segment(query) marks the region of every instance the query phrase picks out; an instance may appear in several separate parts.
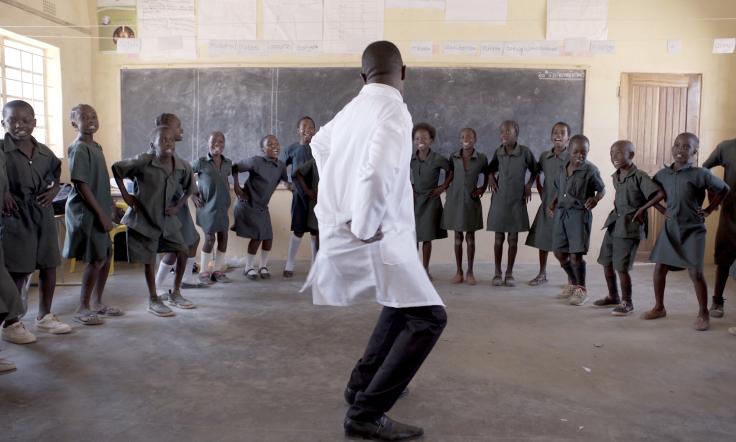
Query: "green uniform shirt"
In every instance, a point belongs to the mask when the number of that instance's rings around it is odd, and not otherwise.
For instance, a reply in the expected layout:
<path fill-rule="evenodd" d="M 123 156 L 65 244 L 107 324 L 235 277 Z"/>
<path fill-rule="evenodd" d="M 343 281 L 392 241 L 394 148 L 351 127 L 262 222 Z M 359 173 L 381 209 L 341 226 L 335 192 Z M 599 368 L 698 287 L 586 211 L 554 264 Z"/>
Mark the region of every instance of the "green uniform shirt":
<path fill-rule="evenodd" d="M 623 238 L 642 239 L 646 238 L 648 231 L 648 214 L 644 212 L 644 224 L 633 220 L 634 213 L 655 195 L 661 188 L 643 171 L 634 166 L 621 179 L 618 169 L 612 176 L 615 195 L 614 207 L 604 224 L 604 229 L 610 229 L 613 238 Z"/>
<path fill-rule="evenodd" d="M 524 196 L 527 170 L 534 176 L 537 172 L 537 164 L 530 149 L 526 146 L 516 143 L 511 153 L 507 153 L 503 145 L 497 148 L 488 166 L 488 173 L 498 173 L 497 177 L 498 189 L 491 197 L 491 205 L 489 209 L 486 230 L 501 232 L 520 232 L 529 230 L 529 222 L 526 202 Z"/>
<path fill-rule="evenodd" d="M 230 188 L 228 180 L 232 173 L 232 161 L 221 155 L 222 160 L 219 169 L 215 164 L 214 160 L 209 153 L 206 157 L 199 158 L 192 165 L 193 172 L 198 174 L 197 183 L 200 196 L 204 202 L 204 206 L 197 209 L 196 217 L 197 223 L 207 234 L 226 231 L 229 227 L 228 209 L 231 203 Z"/>
<path fill-rule="evenodd" d="M 717 265 L 725 264 L 729 265 L 736 260 L 736 192 L 731 191 L 722 202 L 719 217 L 719 222 L 716 236 L 715 259 Z M 724 180 L 732 190 L 736 188 L 736 139 L 732 139 L 721 142 L 703 164 L 703 167 L 710 169 L 717 166 L 722 166 L 724 169 Z"/>
<path fill-rule="evenodd" d="M 584 206 L 586 200 L 591 197 L 595 196 L 596 192 L 602 191 L 605 187 L 598 168 L 590 162 L 586 161 L 573 171 L 571 175 L 567 177 L 567 167 L 570 162 L 569 159 L 561 170 L 556 180 L 555 189 L 558 201 L 557 205 L 557 209 L 578 209 L 587 210 Z"/>
<path fill-rule="evenodd" d="M 430 193 L 438 186 L 438 181 L 442 170 L 448 173 L 450 169 L 450 164 L 448 159 L 434 151 L 430 150 L 426 158 L 423 162 L 416 151 L 412 157 L 410 165 L 410 178 L 414 191 L 414 203 L 415 225 L 417 241 L 422 242 L 447 237 L 447 232 L 441 226 L 443 210 L 440 196 L 430 197 Z"/>
<path fill-rule="evenodd" d="M 120 161 L 112 166 L 113 172 L 122 178 L 128 178 L 134 181 L 135 185 L 133 194 L 143 207 L 139 212 L 130 207 L 121 221 L 129 227 L 150 238 L 173 238 L 175 242 L 183 243 L 180 230 L 181 223 L 176 216 L 165 216 L 165 210 L 174 200 L 178 188 L 188 193 L 192 192 L 194 181 L 190 165 L 175 156 L 174 170 L 170 173 L 159 160 L 155 154 L 149 153 L 143 153 L 134 158 Z"/>
<path fill-rule="evenodd" d="M 552 249 L 554 220 L 547 217 L 547 210 L 555 195 L 555 182 L 563 167 L 569 159 L 569 153 L 567 149 L 563 150 L 559 155 L 556 155 L 553 148 L 548 151 L 542 153 L 537 164 L 537 171 L 544 175 L 542 190 L 540 197 L 541 202 L 533 222 L 525 244 L 542 250 L 551 251 Z"/>
<path fill-rule="evenodd" d="M 481 198 L 472 196 L 472 192 L 478 187 L 478 181 L 480 176 L 486 173 L 487 163 L 487 155 L 474 150 L 468 162 L 468 168 L 465 169 L 461 149 L 450 155 L 450 168 L 454 173 L 454 178 L 448 190 L 442 220 L 442 228 L 449 230 L 465 232 L 475 231 L 483 229 L 482 212 Z"/>
<path fill-rule="evenodd" d="M 1 243 L 2 239 L 2 225 L 0 222 L 0 314 L 7 313 L 7 319 L 15 319 L 22 311 L 22 304 L 15 284 L 8 272 L 5 266 L 3 248 Z M 0 148 L 0 201 L 3 201 L 4 195 L 8 188 L 7 174 L 5 172 L 5 156 Z"/>

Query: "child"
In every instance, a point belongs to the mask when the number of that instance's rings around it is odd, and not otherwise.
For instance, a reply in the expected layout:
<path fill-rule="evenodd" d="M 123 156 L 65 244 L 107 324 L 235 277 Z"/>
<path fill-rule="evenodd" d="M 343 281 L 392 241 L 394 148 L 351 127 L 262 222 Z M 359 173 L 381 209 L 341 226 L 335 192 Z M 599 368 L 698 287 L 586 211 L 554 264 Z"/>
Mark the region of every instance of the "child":
<path fill-rule="evenodd" d="M 293 233 L 290 239 L 286 264 L 282 275 L 288 278 L 293 276 L 296 257 L 301 240 L 305 232 L 309 232 L 311 236 L 312 261 L 314 261 L 316 250 L 316 241 L 317 231 L 308 227 L 310 200 L 301 187 L 293 185 L 294 174 L 300 166 L 313 159 L 310 145 L 311 139 L 315 132 L 315 124 L 312 118 L 308 116 L 304 116 L 298 121 L 297 130 L 299 141 L 286 148 L 279 159 L 287 166 L 291 166 L 288 176 L 292 182 L 291 229 Z"/>
<path fill-rule="evenodd" d="M 158 126 L 152 133 L 151 147 L 155 151 L 141 154 L 135 158 L 119 161 L 112 166 L 112 171 L 123 198 L 129 207 L 121 222 L 128 226 L 127 241 L 129 261 L 143 263 L 149 295 L 148 311 L 157 316 L 174 316 L 174 312 L 161 301 L 166 301 L 171 305 L 179 308 L 188 309 L 195 308 L 194 304 L 183 297 L 180 292 L 181 283 L 186 265 L 187 248 L 182 237 L 181 226 L 177 214 L 185 205 L 194 183 L 190 165 L 175 156 L 175 133 L 169 126 Z M 176 270 L 173 290 L 159 298 L 156 291 L 156 276 L 154 270 L 157 253 L 174 253 L 176 257 Z M 135 181 L 135 190 L 133 196 L 127 192 L 123 183 L 124 177 Z M 183 188 L 184 194 L 173 204 L 176 193 Z"/>
<path fill-rule="evenodd" d="M 615 316 L 626 316 L 633 311 L 631 278 L 629 272 L 633 265 L 640 240 L 646 238 L 648 228 L 647 209 L 655 205 L 665 197 L 664 191 L 643 171 L 639 170 L 633 162 L 635 147 L 630 141 L 622 140 L 613 143 L 610 152 L 611 160 L 616 171 L 612 176 L 615 193 L 614 209 L 610 213 L 604 225 L 605 234 L 601 247 L 598 261 L 603 267 L 609 294 L 605 298 L 594 301 L 594 306 L 599 307 L 616 306 L 611 314 Z M 616 279 L 617 271 L 621 284 L 621 297 L 619 297 Z"/>
<path fill-rule="evenodd" d="M 477 138 L 475 130 L 471 128 L 465 128 L 460 131 L 460 137 L 461 149 L 450 156 L 450 170 L 453 174 L 453 179 L 449 187 L 441 225 L 443 229 L 455 231 L 455 241 L 456 275 L 452 278 L 451 283 L 461 283 L 465 280 L 470 285 L 476 284 L 473 272 L 473 268 L 475 249 L 475 231 L 483 229 L 481 197 L 488 186 L 487 157 L 482 153 L 475 151 L 475 143 Z M 464 279 L 462 267 L 462 245 L 464 233 L 467 246 L 468 270 Z M 480 175 L 484 175 L 484 181 L 482 187 L 476 187 Z"/>
<path fill-rule="evenodd" d="M 209 153 L 207 157 L 203 157 L 194 162 L 192 169 L 198 176 L 196 193 L 193 197 L 194 204 L 197 208 L 196 219 L 205 234 L 205 240 L 201 255 L 200 280 L 208 280 L 226 283 L 231 281 L 224 273 L 225 257 L 227 246 L 229 221 L 228 212 L 231 202 L 228 178 L 232 172 L 232 161 L 222 155 L 225 148 L 225 137 L 222 132 L 216 131 L 210 134 L 208 142 Z M 215 240 L 217 238 L 218 248 L 212 273 L 208 269 L 212 256 Z"/>
<path fill-rule="evenodd" d="M 313 158 L 298 168 L 294 174 L 293 177 L 309 199 L 309 214 L 307 220 L 307 226 L 312 230 L 317 232 L 315 236 L 316 242 L 316 250 L 319 251 L 319 246 L 318 221 L 316 217 L 315 210 L 317 200 L 319 181 L 319 175 L 315 160 Z"/>
<path fill-rule="evenodd" d="M 72 328 L 58 319 L 50 312 L 56 283 L 56 268 L 60 263 L 60 257 L 56 225 L 52 204 L 53 199 L 60 189 L 61 162 L 47 146 L 36 141 L 32 134 L 36 125 L 35 114 L 30 104 L 18 99 L 6 103 L 2 110 L 3 126 L 7 132 L 0 146 L 5 155 L 6 166 L 3 173 L 7 173 L 9 187 L 4 197 L 3 242 L 6 266 L 20 293 L 31 274 L 38 268 L 40 290 L 38 315 L 35 324 L 36 330 L 53 334 L 67 334 Z M 10 323 L 19 331 L 16 320 Z"/>
<path fill-rule="evenodd" d="M 537 171 L 537 165 L 532 152 L 528 147 L 518 144 L 519 124 L 515 121 L 504 121 L 500 127 L 501 146 L 496 150 L 488 167 L 490 186 L 493 193 L 491 204 L 489 209 L 486 230 L 495 231 L 494 257 L 495 261 L 495 274 L 492 280 L 494 286 L 504 285 L 508 287 L 515 286 L 513 271 L 518 245 L 518 232 L 529 231 L 529 223 L 526 205 L 531 200 L 531 187 L 536 179 Z M 508 233 L 508 258 L 506 274 L 503 278 L 501 268 L 505 233 Z M 527 170 L 530 174 L 529 180 L 525 182 Z"/>
<path fill-rule="evenodd" d="M 551 132 L 552 149 L 541 154 L 537 166 L 538 174 L 536 178 L 537 189 L 541 199 L 541 203 L 531 227 L 525 243 L 527 245 L 539 249 L 539 257 L 540 269 L 538 275 L 527 283 L 531 286 L 539 286 L 547 283 L 546 269 L 548 254 L 552 250 L 553 228 L 554 222 L 547 217 L 547 211 L 554 195 L 554 185 L 556 180 L 569 158 L 568 145 L 570 134 L 570 126 L 564 122 L 556 122 Z M 543 174 L 544 184 L 540 181 Z"/>
<path fill-rule="evenodd" d="M 724 314 L 724 299 L 723 295 L 730 270 L 736 258 L 736 195 L 732 191 L 723 201 L 723 206 L 719 218 L 718 229 L 716 234 L 715 251 L 716 276 L 714 294 L 710 311 L 710 317 L 722 318 Z M 720 166 L 724 167 L 724 180 L 732 190 L 736 187 L 736 139 L 722 141 L 703 164 L 704 168 L 712 169 L 713 167 Z"/>
<path fill-rule="evenodd" d="M 641 318 L 649 320 L 665 317 L 666 313 L 663 301 L 667 272 L 687 269 L 694 286 L 699 306 L 699 312 L 693 328 L 702 332 L 709 328 L 709 313 L 707 307 L 707 285 L 703 275 L 703 267 L 706 232 L 704 221 L 707 216 L 718 207 L 729 191 L 729 186 L 711 173 L 708 169 L 691 166 L 699 147 L 699 140 L 694 134 L 685 132 L 678 135 L 672 148 L 673 164 L 658 171 L 653 179 L 665 190 L 667 204 L 664 227 L 660 232 L 649 259 L 656 263 L 653 280 L 655 296 L 655 306 L 649 311 L 643 314 Z M 707 190 L 714 192 L 714 198 L 710 199 L 710 205 L 703 210 L 702 205 Z M 658 205 L 659 211 L 664 210 Z"/>
<path fill-rule="evenodd" d="M 589 149 L 589 140 L 581 133 L 570 138 L 570 159 L 556 179 L 555 193 L 548 211 L 548 217 L 554 217 L 553 238 L 553 248 L 555 255 L 572 284 L 568 285 L 557 298 L 568 299 L 570 305 L 582 305 L 587 298 L 586 281 L 586 264 L 583 257 L 588 252 L 592 218 L 591 211 L 603 197 L 605 193 L 605 187 L 597 167 L 586 160 Z"/>
<path fill-rule="evenodd" d="M 96 110 L 87 104 L 81 104 L 74 107 L 71 112 L 72 125 L 79 134 L 68 150 L 70 174 L 74 187 L 67 201 L 65 213 L 66 232 L 63 256 L 87 263 L 82 279 L 79 306 L 74 320 L 85 325 L 98 325 L 104 322 L 98 315 L 109 316 L 119 316 L 123 314 L 122 310 L 102 304 L 102 298 L 109 271 L 112 249 L 112 244 L 108 232 L 113 229 L 112 219 L 113 203 L 110 191 L 109 176 L 105 159 L 101 146 L 92 139 L 99 126 Z M 92 290 L 95 290 L 95 300 L 91 303 Z"/>
<path fill-rule="evenodd" d="M 436 131 L 434 127 L 426 123 L 420 123 L 414 126 L 412 136 L 416 149 L 410 163 L 411 171 L 411 181 L 414 194 L 414 208 L 417 242 L 422 242 L 423 265 L 430 279 L 429 264 L 432 248 L 432 240 L 436 239 L 447 238 L 447 231 L 443 229 L 441 225 L 443 210 L 442 202 L 440 196 L 449 186 L 453 177 L 448 159 L 444 157 L 430 148 L 436 137 Z M 441 170 L 445 170 L 445 179 L 442 184 L 438 185 Z"/>
<path fill-rule="evenodd" d="M 272 276 L 267 267 L 273 236 L 268 204 L 280 180 L 288 183 L 288 177 L 285 164 L 278 159 L 280 145 L 277 138 L 273 135 L 264 136 L 260 143 L 264 156 L 255 156 L 233 165 L 234 190 L 238 200 L 234 207 L 234 215 L 235 221 L 232 229 L 238 236 L 250 239 L 247 252 L 244 274 L 248 279 L 253 280 L 258 278 L 267 279 Z M 254 266 L 255 256 L 262 242 L 261 260 L 257 272 Z M 249 172 L 249 177 L 241 189 L 238 174 L 242 172 Z"/>
<path fill-rule="evenodd" d="M 182 288 L 201 288 L 207 285 L 203 283 L 194 277 L 194 268 L 196 261 L 196 255 L 200 239 L 193 222 L 188 204 L 184 204 L 181 209 L 177 212 L 177 216 L 182 227 L 181 230 L 184 242 L 188 248 L 188 252 L 184 274 L 182 282 Z M 169 126 L 172 130 L 174 134 L 176 142 L 182 141 L 184 132 L 181 121 L 176 115 L 168 113 L 163 113 L 154 120 L 157 127 L 162 125 Z M 156 277 L 156 283 L 157 287 L 161 287 L 167 279 L 176 263 L 176 257 L 174 253 L 168 253 L 162 259 L 159 266 Z M 180 199 L 185 193 L 183 189 L 178 189 L 171 202 L 174 203 Z M 183 162 L 184 160 L 177 156 L 177 160 Z"/>

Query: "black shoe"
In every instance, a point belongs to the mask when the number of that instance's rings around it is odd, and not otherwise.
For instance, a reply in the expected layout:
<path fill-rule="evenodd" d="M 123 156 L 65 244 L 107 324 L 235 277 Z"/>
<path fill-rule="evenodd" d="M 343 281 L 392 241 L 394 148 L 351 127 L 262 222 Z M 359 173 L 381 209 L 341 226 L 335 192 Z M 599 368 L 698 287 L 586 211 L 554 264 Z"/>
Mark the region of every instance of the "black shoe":
<path fill-rule="evenodd" d="M 723 304 L 718 304 L 714 302 L 709 312 L 710 316 L 711 317 L 718 318 L 722 318 L 724 315 L 724 309 Z"/>
<path fill-rule="evenodd" d="M 632 313 L 634 309 L 633 304 L 629 301 L 622 301 L 619 305 L 612 310 L 611 315 L 614 316 L 626 316 Z"/>
<path fill-rule="evenodd" d="M 614 307 L 620 304 L 620 302 L 621 302 L 619 298 L 615 298 L 609 295 L 604 298 L 595 301 L 593 304 L 594 307 Z"/>
<path fill-rule="evenodd" d="M 423 428 L 413 426 L 395 421 L 384 414 L 374 422 L 364 422 L 346 418 L 344 422 L 345 435 L 349 437 L 380 441 L 400 441 L 413 439 L 423 436 Z"/>
<path fill-rule="evenodd" d="M 348 405 L 353 405 L 358 391 L 353 389 L 347 386 L 344 391 L 344 399 Z M 398 398 L 403 398 L 409 394 L 409 389 L 407 386 L 402 392 Z"/>

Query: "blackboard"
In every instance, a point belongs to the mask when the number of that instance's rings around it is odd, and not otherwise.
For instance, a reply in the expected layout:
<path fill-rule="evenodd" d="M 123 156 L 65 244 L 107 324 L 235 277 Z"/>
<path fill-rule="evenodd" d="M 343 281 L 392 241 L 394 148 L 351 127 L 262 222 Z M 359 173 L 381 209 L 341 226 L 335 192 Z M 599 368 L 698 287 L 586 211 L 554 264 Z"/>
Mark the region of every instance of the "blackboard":
<path fill-rule="evenodd" d="M 185 132 L 183 141 L 177 144 L 177 152 L 183 159 L 192 160 L 205 155 L 208 134 L 216 129 L 226 134 L 226 155 L 235 160 L 261 153 L 257 142 L 266 134 L 274 133 L 284 147 L 296 141 L 296 123 L 301 116 L 309 115 L 320 125 L 329 121 L 363 87 L 359 68 L 239 68 L 125 69 L 121 70 L 122 138 L 122 155 L 126 158 L 147 150 L 155 116 L 164 112 L 176 113 L 182 121 Z M 478 133 L 477 149 L 489 155 L 499 145 L 498 128 L 502 120 L 513 119 L 520 123 L 520 142 L 529 146 L 537 156 L 550 146 L 550 131 L 555 122 L 564 121 L 571 125 L 573 135 L 583 130 L 585 70 L 494 68 L 408 68 L 404 95 L 414 122 L 426 121 L 438 128 L 438 136 L 433 148 L 446 155 L 459 147 L 457 140 L 460 128 L 472 126 Z"/>

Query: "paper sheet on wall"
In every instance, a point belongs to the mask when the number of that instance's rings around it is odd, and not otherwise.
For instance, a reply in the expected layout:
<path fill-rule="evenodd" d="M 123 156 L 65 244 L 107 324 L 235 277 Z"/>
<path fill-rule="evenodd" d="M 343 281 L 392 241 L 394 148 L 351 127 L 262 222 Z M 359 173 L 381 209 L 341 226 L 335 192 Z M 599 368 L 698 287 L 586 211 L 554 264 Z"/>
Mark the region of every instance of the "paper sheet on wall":
<path fill-rule="evenodd" d="M 139 54 L 141 49 L 141 43 L 140 39 L 136 38 L 126 38 L 117 40 L 116 51 L 119 54 Z"/>
<path fill-rule="evenodd" d="M 712 52 L 715 54 L 726 54 L 733 53 L 736 48 L 736 38 L 718 38 L 714 39 Z"/>
<path fill-rule="evenodd" d="M 585 38 L 591 40 L 607 40 L 608 22 L 608 0 L 547 0 L 547 23 L 546 36 L 547 40 L 563 40 L 571 38 Z"/>
<path fill-rule="evenodd" d="M 255 40 L 257 36 L 257 0 L 198 0 L 198 36 L 200 40 L 234 39 L 239 40 Z"/>
<path fill-rule="evenodd" d="M 263 39 L 270 40 L 309 41 L 321 40 L 323 36 L 322 22 L 323 18 L 322 0 L 263 0 Z"/>
<path fill-rule="evenodd" d="M 141 40 L 141 56 L 147 58 L 196 58 L 196 27 L 195 0 L 138 0 L 138 21 Z"/>
<path fill-rule="evenodd" d="M 422 58 L 431 57 L 437 52 L 437 48 L 432 41 L 415 41 L 411 43 L 411 44 L 409 53 L 413 56 Z"/>
<path fill-rule="evenodd" d="M 384 0 L 324 0 L 324 51 L 332 53 L 361 53 L 368 44 L 383 38 L 384 18 Z"/>
<path fill-rule="evenodd" d="M 507 0 L 446 0 L 445 17 L 445 21 L 461 21 L 488 22 L 492 24 L 505 24 L 507 20 Z"/>
<path fill-rule="evenodd" d="M 473 56 L 477 54 L 478 50 L 478 43 L 471 41 L 452 41 L 443 43 L 443 53 L 446 55 Z"/>
<path fill-rule="evenodd" d="M 446 4 L 446 0 L 385 0 L 385 8 L 416 9 L 445 9 Z"/>

